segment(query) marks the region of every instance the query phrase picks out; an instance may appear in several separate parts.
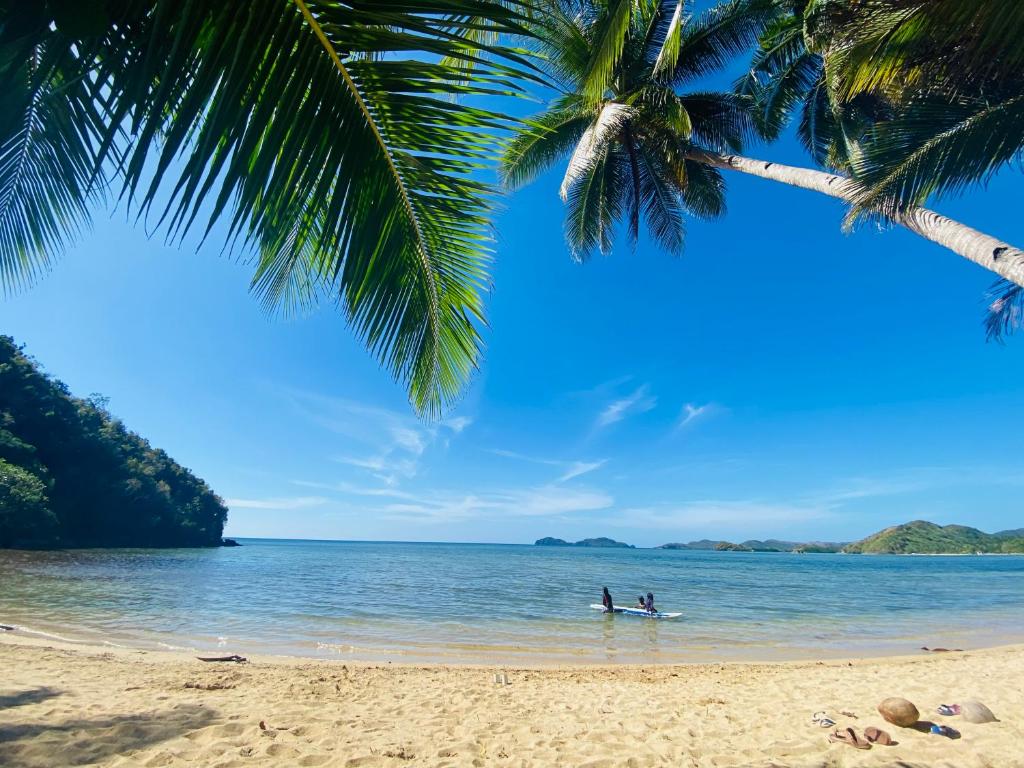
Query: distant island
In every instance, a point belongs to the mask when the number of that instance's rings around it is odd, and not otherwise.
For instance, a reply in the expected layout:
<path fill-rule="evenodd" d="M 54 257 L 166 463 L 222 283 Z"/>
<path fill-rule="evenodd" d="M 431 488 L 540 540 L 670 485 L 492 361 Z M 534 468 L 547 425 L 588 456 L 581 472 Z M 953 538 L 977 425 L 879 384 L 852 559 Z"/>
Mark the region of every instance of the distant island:
<path fill-rule="evenodd" d="M 992 534 L 985 533 L 975 528 L 959 525 L 940 526 L 930 522 L 920 520 L 888 528 L 845 547 L 844 552 L 858 554 L 965 554 L 1024 553 L 1024 530 L 1020 529 L 1004 531 Z"/>
<path fill-rule="evenodd" d="M 681 550 L 705 550 L 751 552 L 788 552 L 835 553 L 841 551 L 846 544 L 842 542 L 808 542 L 804 543 L 772 539 L 766 540 L 749 540 L 737 543 L 727 541 L 704 539 L 687 543 L 669 543 L 658 546 L 657 549 Z"/>
<path fill-rule="evenodd" d="M 562 539 L 550 537 L 544 537 L 534 542 L 536 546 L 588 547 L 597 548 L 635 548 L 634 545 L 621 542 L 605 537 L 591 538 L 585 539 L 575 542 L 570 542 Z"/>
<path fill-rule="evenodd" d="M 227 509 L 221 499 L 201 480 L 112 416 L 99 396 L 83 399 L 72 396 L 67 386 L 43 373 L 35 362 L 9 336 L 0 336 L 0 548 L 115 547 L 204 547 L 221 545 Z"/>
<path fill-rule="evenodd" d="M 1024 553 L 1024 528 L 989 534 L 974 528 L 958 525 L 941 526 L 921 520 L 890 527 L 854 543 L 830 542 L 796 542 L 772 539 L 766 540 L 749 540 L 738 543 L 721 540 L 704 539 L 685 543 L 669 543 L 661 545 L 656 549 L 747 552 L 845 553 L 850 554 L 965 554 Z"/>

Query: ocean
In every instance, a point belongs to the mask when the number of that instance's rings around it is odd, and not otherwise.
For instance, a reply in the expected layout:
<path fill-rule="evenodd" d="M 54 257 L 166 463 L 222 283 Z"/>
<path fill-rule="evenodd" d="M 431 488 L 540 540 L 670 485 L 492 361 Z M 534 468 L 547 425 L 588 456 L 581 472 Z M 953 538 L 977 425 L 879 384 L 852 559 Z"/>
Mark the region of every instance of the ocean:
<path fill-rule="evenodd" d="M 797 659 L 918 653 L 921 646 L 967 648 L 1024 641 L 1024 556 L 876 556 L 568 548 L 502 545 L 294 541 L 241 539 L 242 548 L 145 550 L 0 551 L 0 623 L 17 626 L 20 633 L 84 643 L 146 649 L 392 661 L 501 664 L 594 663 L 651 663 Z M 638 595 L 654 591 L 659 610 L 683 612 L 680 619 L 662 620 L 603 614 L 588 607 L 601 601 L 601 587 L 608 586 L 618 604 L 632 605 Z"/>

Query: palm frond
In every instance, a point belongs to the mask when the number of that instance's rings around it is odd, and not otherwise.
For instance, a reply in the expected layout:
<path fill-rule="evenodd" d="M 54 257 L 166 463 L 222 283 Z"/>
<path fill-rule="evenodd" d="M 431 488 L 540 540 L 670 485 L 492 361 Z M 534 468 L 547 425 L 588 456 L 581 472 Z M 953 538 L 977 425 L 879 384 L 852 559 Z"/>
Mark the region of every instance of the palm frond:
<path fill-rule="evenodd" d="M 729 0 L 704 12 L 683 25 L 677 56 L 677 62 L 673 72 L 673 82 L 678 85 L 690 80 L 718 72 L 737 56 L 747 51 L 764 31 L 767 25 L 779 16 L 780 10 L 775 0 Z"/>
<path fill-rule="evenodd" d="M 32 45 L 25 60 L 10 62 L 0 85 L 4 90 L 2 130 L 0 134 L 0 283 L 5 293 L 27 287 L 42 273 L 48 270 L 69 242 L 90 220 L 90 207 L 101 195 L 102 179 L 93 183 L 99 130 L 102 123 L 85 80 L 68 82 L 62 66 L 71 53 L 53 37 Z"/>
<path fill-rule="evenodd" d="M 326 297 L 340 304 L 356 333 L 392 374 L 405 384 L 418 411 L 432 417 L 457 396 L 480 358 L 484 292 L 488 286 L 490 187 L 478 180 L 480 170 L 497 162 L 495 135 L 511 124 L 507 117 L 457 101 L 454 97 L 515 94 L 529 65 L 518 50 L 480 41 L 524 32 L 525 6 L 513 0 L 430 0 L 415 4 L 386 2 L 337 4 L 331 0 L 253 0 L 245 4 L 197 0 L 147 0 L 130 4 L 60 72 L 66 82 L 92 84 L 92 106 L 101 116 L 92 164 L 77 160 L 68 138 L 92 130 L 92 124 L 48 116 L 44 126 L 61 134 L 53 156 L 39 161 L 55 200 L 49 220 L 16 213 L 38 231 L 8 229 L 0 260 L 13 265 L 26 232 L 49 248 L 73 232 L 73 215 L 82 212 L 81 197 L 66 191 L 94 180 L 105 163 L 115 162 L 125 181 L 122 196 L 142 217 L 151 215 L 176 242 L 197 228 L 208 235 L 217 221 L 226 220 L 229 240 L 260 254 L 253 286 L 265 302 L 283 301 L 289 311 Z M 9 175 L 17 152 L 5 138 L 4 156 Z"/>
<path fill-rule="evenodd" d="M 989 303 L 984 322 L 987 336 L 989 340 L 1001 341 L 1006 336 L 1024 327 L 1024 287 L 1006 280 L 999 280 L 989 291 Z"/>
<path fill-rule="evenodd" d="M 680 103 L 686 111 L 692 125 L 692 142 L 704 148 L 716 152 L 741 152 L 744 144 L 754 134 L 754 126 L 750 108 L 750 99 L 741 95 L 708 91 L 692 93 L 680 97 Z"/>
<path fill-rule="evenodd" d="M 677 0 L 653 66 L 652 72 L 656 77 L 672 71 L 678 63 L 681 45 L 684 19 L 684 0 Z"/>
<path fill-rule="evenodd" d="M 579 141 L 593 118 L 592 110 L 583 109 L 576 97 L 565 97 L 552 106 L 550 110 L 523 124 L 508 143 L 501 160 L 500 177 L 503 185 L 514 190 L 531 181 L 571 150 Z"/>
<path fill-rule="evenodd" d="M 627 105 L 615 102 L 608 102 L 602 108 L 596 119 L 585 129 L 569 161 L 560 189 L 560 195 L 563 201 L 567 200 L 571 189 L 576 186 L 580 178 L 591 175 L 593 167 L 599 163 L 603 163 L 607 153 L 607 147 L 613 138 L 618 135 L 626 121 L 634 114 L 634 110 Z"/>
<path fill-rule="evenodd" d="M 718 169 L 691 159 L 685 159 L 685 165 L 687 182 L 682 191 L 682 197 L 685 208 L 690 214 L 702 219 L 710 220 L 724 215 L 726 211 L 726 186 L 724 178 Z"/>
<path fill-rule="evenodd" d="M 868 211 L 878 211 L 888 216 L 894 215 L 907 205 L 920 203 L 931 194 L 957 191 L 969 183 L 987 180 L 999 167 L 1020 154 L 1024 145 L 1024 94 L 996 103 L 966 102 L 951 104 L 942 101 L 919 103 L 892 119 L 878 124 L 868 131 L 862 144 L 862 150 L 853 162 L 854 175 L 864 188 L 864 192 L 858 196 L 853 216 Z"/>
<path fill-rule="evenodd" d="M 612 75 L 625 47 L 634 9 L 634 0 L 608 0 L 602 14 L 602 19 L 591 28 L 597 31 L 596 39 L 590 41 L 590 56 L 585 75 L 581 83 L 581 92 L 584 97 L 593 102 L 601 101 L 610 85 Z"/>
<path fill-rule="evenodd" d="M 651 238 L 671 254 L 680 256 L 684 247 L 686 230 L 682 207 L 680 203 L 679 180 L 671 168 L 667 167 L 664 153 L 641 142 L 639 149 L 643 211 Z"/>

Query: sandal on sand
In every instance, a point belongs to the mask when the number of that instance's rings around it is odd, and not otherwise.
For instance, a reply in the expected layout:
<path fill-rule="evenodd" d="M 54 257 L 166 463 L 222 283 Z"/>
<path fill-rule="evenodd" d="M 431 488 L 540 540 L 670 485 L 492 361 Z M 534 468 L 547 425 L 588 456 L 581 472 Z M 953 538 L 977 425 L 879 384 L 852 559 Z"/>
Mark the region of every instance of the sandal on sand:
<path fill-rule="evenodd" d="M 836 724 L 835 721 L 828 717 L 826 711 L 818 711 L 812 717 L 812 723 L 824 728 L 832 727 Z"/>
<path fill-rule="evenodd" d="M 866 750 L 872 747 L 871 743 L 859 736 L 853 728 L 847 728 L 841 731 L 837 730 L 828 736 L 829 741 L 833 743 L 839 742 L 848 744 L 858 749 Z"/>
<path fill-rule="evenodd" d="M 941 725 L 933 724 L 930 729 L 930 733 L 945 736 L 951 739 L 958 739 L 962 736 L 957 730 L 945 725 Z"/>
<path fill-rule="evenodd" d="M 942 703 L 937 709 L 937 711 L 940 715 L 947 716 L 952 716 L 960 714 L 960 705 L 956 704 L 947 705 Z"/>
<path fill-rule="evenodd" d="M 878 728 L 872 726 L 865 729 L 864 735 L 867 740 L 874 744 L 876 743 L 885 746 L 894 746 L 897 744 L 887 732 Z"/>

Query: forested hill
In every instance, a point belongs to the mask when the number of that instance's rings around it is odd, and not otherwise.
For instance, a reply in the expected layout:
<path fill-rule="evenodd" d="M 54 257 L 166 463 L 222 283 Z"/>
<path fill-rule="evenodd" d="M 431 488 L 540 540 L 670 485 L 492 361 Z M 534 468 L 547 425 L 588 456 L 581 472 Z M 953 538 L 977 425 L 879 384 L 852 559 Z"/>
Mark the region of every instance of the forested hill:
<path fill-rule="evenodd" d="M 219 546 L 228 509 L 203 481 L 109 415 L 102 401 L 74 398 L 63 383 L 49 377 L 8 336 L 0 336 L 0 547 L 29 547 L 138 546 L 142 547 Z"/>

